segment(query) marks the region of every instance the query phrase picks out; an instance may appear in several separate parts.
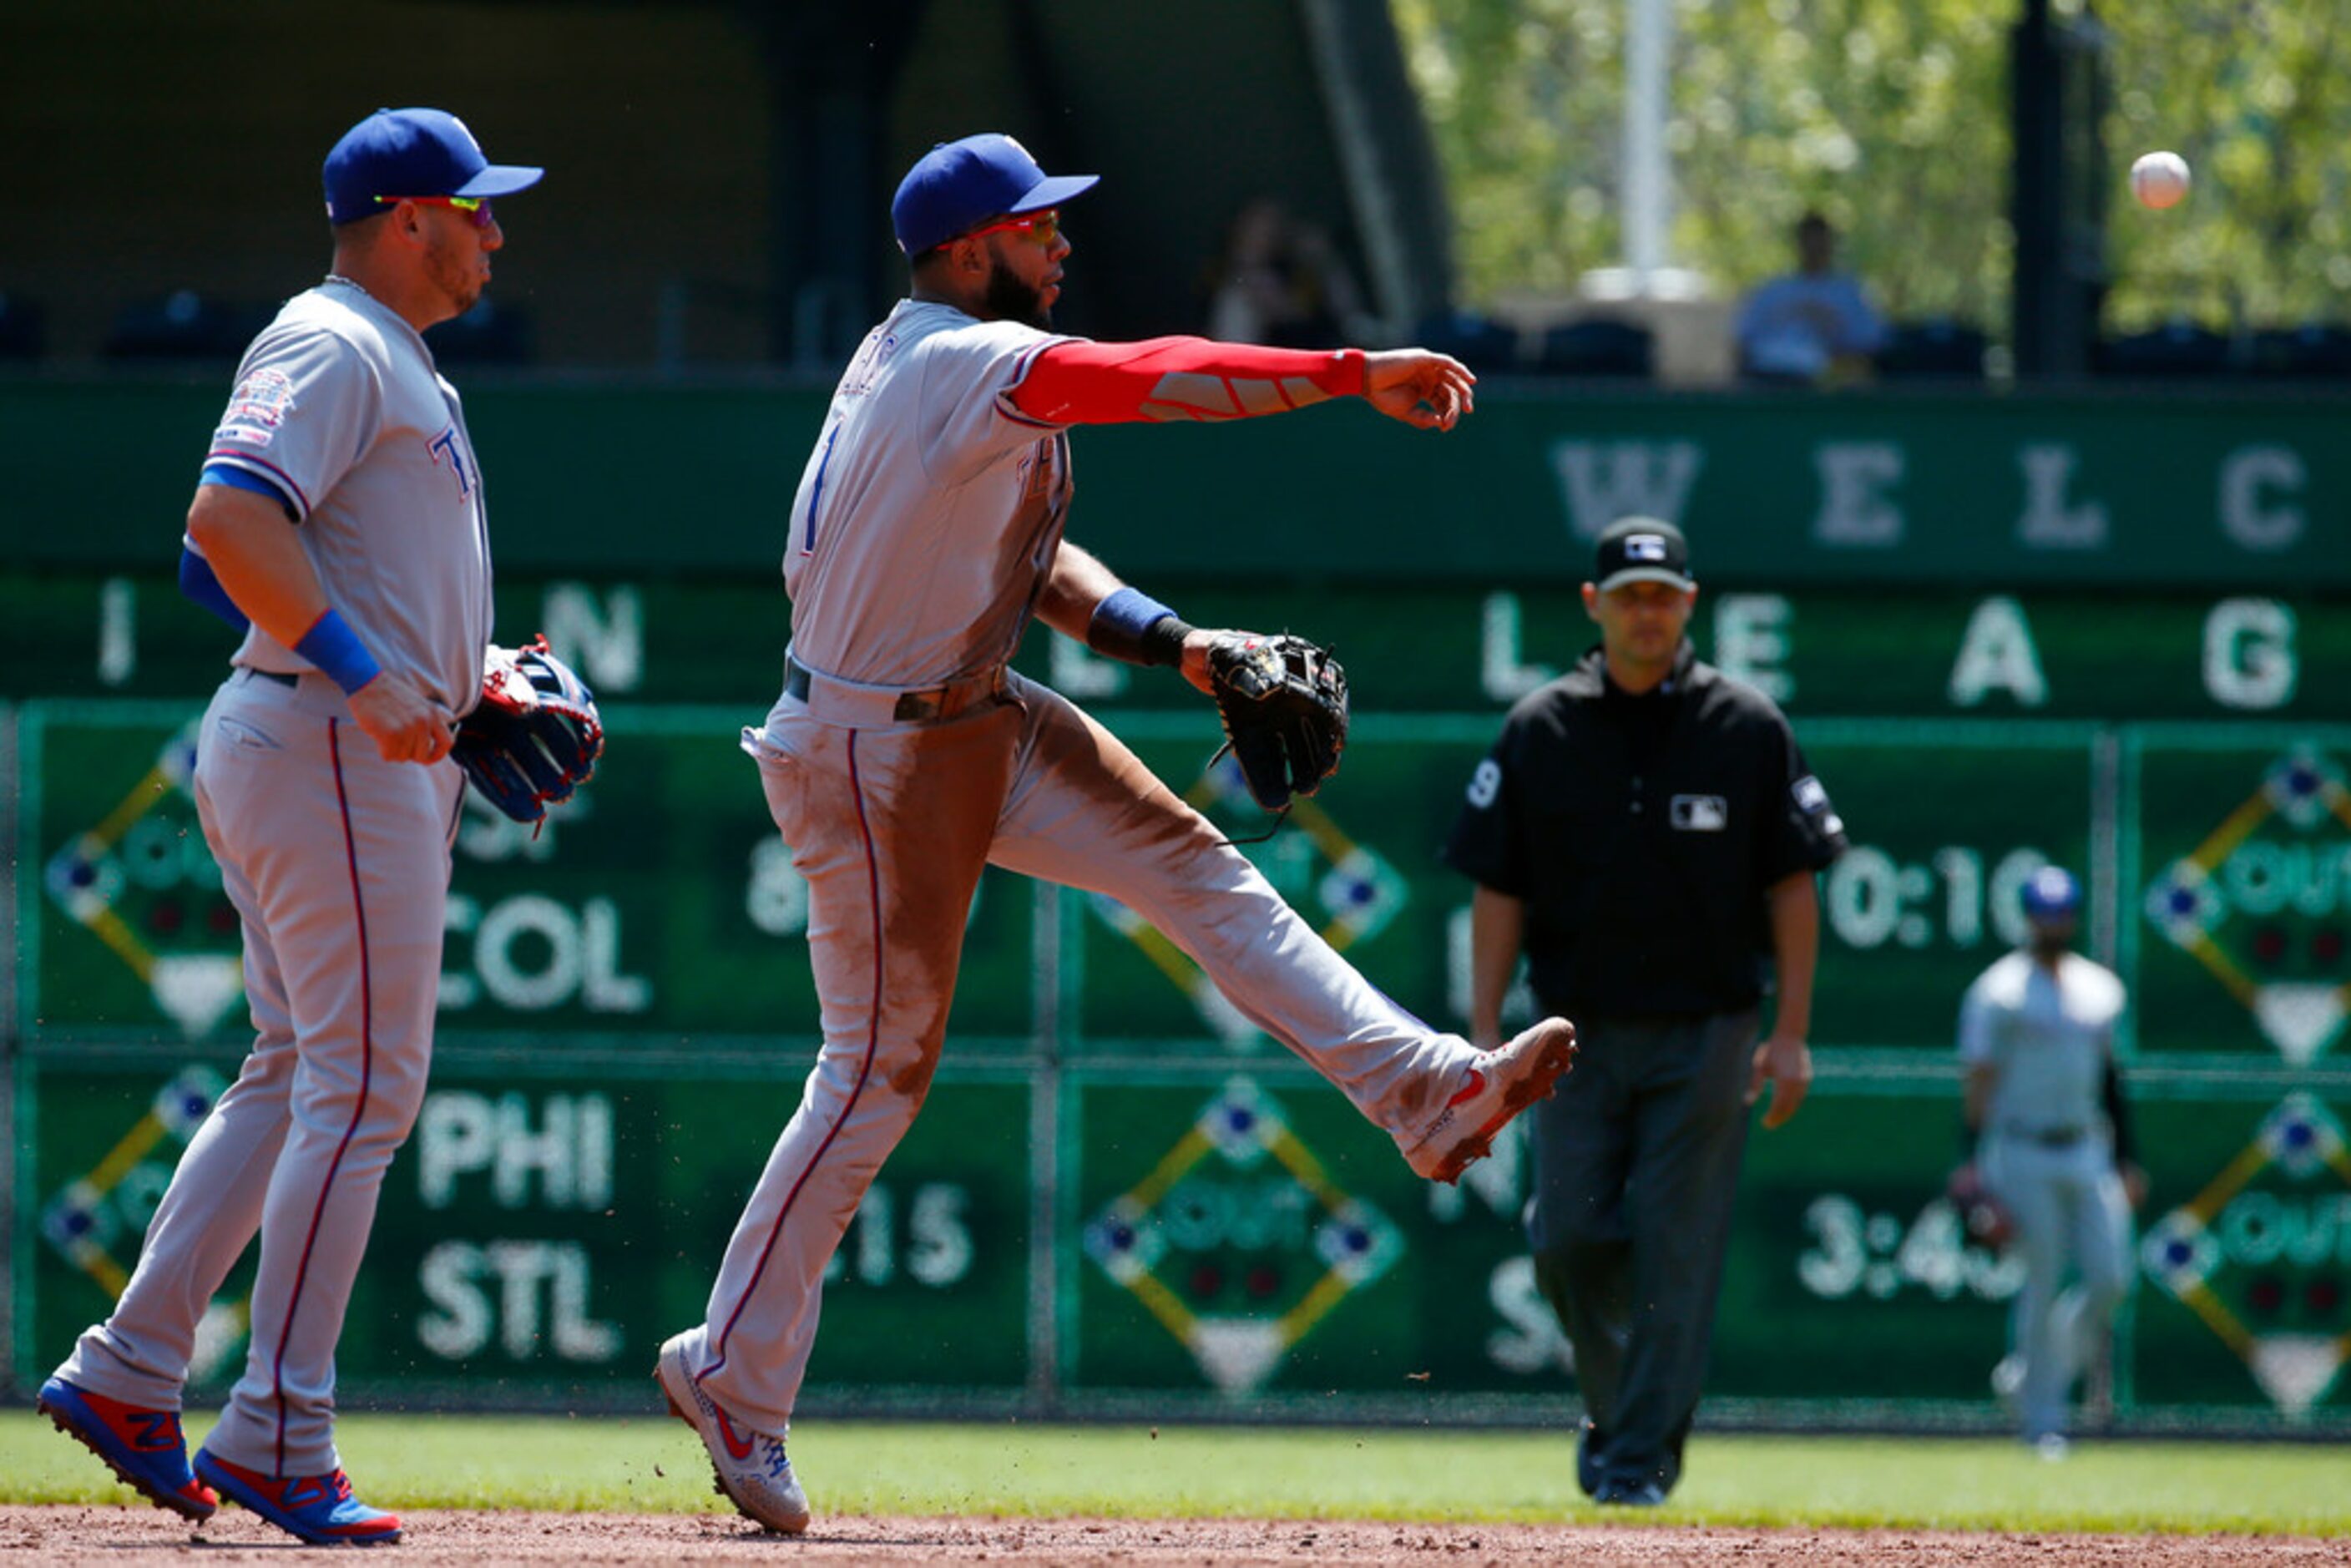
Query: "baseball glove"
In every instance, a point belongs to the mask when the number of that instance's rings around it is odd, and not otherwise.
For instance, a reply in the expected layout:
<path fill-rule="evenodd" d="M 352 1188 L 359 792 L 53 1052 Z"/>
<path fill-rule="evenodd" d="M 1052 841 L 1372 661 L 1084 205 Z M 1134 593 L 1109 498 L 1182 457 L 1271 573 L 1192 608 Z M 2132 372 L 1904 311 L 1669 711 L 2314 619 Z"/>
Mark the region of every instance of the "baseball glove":
<path fill-rule="evenodd" d="M 1338 769 L 1348 727 L 1348 692 L 1344 671 L 1328 651 L 1300 637 L 1228 632 L 1216 635 L 1207 653 L 1213 691 L 1228 744 L 1254 800 L 1267 810 L 1284 810 L 1294 795 L 1311 795 Z"/>
<path fill-rule="evenodd" d="M 2014 1218 L 1983 1181 L 1976 1166 L 1971 1164 L 1954 1169 L 1947 1182 L 1946 1197 L 1956 1210 L 1967 1241 L 1996 1252 L 2004 1249 L 2014 1236 Z"/>
<path fill-rule="evenodd" d="M 520 649 L 488 647 L 481 701 L 458 725 L 451 754 L 483 797 L 514 821 L 542 825 L 548 805 L 567 800 L 590 775 L 602 748 L 602 730 L 592 695 L 575 673 L 551 653 L 543 634 Z"/>

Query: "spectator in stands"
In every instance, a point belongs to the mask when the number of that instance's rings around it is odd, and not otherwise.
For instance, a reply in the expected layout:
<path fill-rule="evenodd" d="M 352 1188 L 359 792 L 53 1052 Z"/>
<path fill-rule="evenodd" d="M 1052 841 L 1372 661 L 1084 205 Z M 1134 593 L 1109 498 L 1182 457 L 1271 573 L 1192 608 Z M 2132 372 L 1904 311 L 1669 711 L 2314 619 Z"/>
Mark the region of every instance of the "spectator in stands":
<path fill-rule="evenodd" d="M 1835 233 L 1824 215 L 1808 211 L 1795 227 L 1799 267 L 1757 287 L 1744 302 L 1735 328 L 1740 371 L 1750 380 L 1793 384 L 1816 384 L 1865 375 L 1872 357 L 1886 342 L 1886 327 L 1856 277 L 1835 267 Z"/>
<path fill-rule="evenodd" d="M 1297 349 L 1337 348 L 1361 340 L 1366 334 L 1360 292 L 1324 230 L 1296 217 L 1280 199 L 1265 195 L 1250 201 L 1235 217 L 1212 272 L 1205 335 L 1217 340 Z"/>

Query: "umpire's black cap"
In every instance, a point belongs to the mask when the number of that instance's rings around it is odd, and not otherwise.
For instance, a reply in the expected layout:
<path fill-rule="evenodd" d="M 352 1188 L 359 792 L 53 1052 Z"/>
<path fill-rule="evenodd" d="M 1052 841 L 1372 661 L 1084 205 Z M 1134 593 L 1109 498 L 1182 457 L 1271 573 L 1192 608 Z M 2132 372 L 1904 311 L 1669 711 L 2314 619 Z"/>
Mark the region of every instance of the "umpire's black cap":
<path fill-rule="evenodd" d="M 1604 531 L 1597 541 L 1593 581 L 1604 592 L 1628 582 L 1656 581 L 1687 588 L 1694 580 L 1689 570 L 1687 547 L 1682 533 L 1673 524 L 1655 517 L 1634 516 L 1619 519 Z"/>

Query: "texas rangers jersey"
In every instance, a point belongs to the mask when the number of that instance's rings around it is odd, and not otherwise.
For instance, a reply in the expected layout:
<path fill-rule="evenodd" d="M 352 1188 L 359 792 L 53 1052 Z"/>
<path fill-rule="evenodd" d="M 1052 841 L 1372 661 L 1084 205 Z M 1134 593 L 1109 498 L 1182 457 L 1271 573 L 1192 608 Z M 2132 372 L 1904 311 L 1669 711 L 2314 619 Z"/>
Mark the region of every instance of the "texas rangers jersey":
<path fill-rule="evenodd" d="M 905 299 L 867 337 L 839 384 L 797 490 L 783 570 L 792 606 L 794 656 L 819 672 L 865 685 L 916 688 L 985 671 L 1011 658 L 1059 547 L 1071 489 L 1067 434 L 1019 413 L 1008 398 L 1040 351 L 1062 339 L 1012 320 L 980 321 L 947 305 Z"/>
<path fill-rule="evenodd" d="M 1969 1065 L 1991 1064 L 1998 1073 L 1985 1121 L 1987 1133 L 2033 1134 L 2096 1127 L 2103 1120 L 2103 1085 L 2115 1025 L 2126 1005 L 2126 989 L 2117 976 L 2094 961 L 2072 952 L 2062 956 L 2055 975 L 2021 949 L 1996 960 L 1970 987 L 1962 1003 L 1959 1044 L 1960 1058 Z"/>
<path fill-rule="evenodd" d="M 331 280 L 293 298 L 249 347 L 205 461 L 256 475 L 283 495 L 297 513 L 299 537 L 327 596 L 384 667 L 408 675 L 454 714 L 465 713 L 478 697 L 491 625 L 491 573 L 480 477 L 455 389 L 436 372 L 429 350 L 413 329 L 356 286 Z M 250 628 L 233 662 L 267 671 L 296 674 L 309 666 L 256 626 Z"/>

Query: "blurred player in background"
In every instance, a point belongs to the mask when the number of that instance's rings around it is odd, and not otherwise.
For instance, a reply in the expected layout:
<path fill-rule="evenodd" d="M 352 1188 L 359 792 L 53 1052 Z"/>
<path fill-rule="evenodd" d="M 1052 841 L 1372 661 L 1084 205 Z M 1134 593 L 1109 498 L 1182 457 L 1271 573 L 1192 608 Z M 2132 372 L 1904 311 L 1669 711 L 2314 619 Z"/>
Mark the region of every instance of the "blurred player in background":
<path fill-rule="evenodd" d="M 1633 516 L 1604 530 L 1582 599 L 1602 639 L 1571 672 L 1519 702 L 1473 779 L 1444 856 L 1479 884 L 1472 898 L 1472 1040 L 1498 1040 L 1502 1002 L 1521 953 L 1539 1004 L 1577 1019 L 1583 1063 L 1531 1119 L 1535 1189 L 1528 1218 L 1537 1278 L 1570 1339 L 1587 1415 L 1579 1440 L 1577 1481 L 1595 1501 L 1636 1506 L 1661 1504 L 1675 1485 L 1702 1387 L 1748 1118 L 1744 1109 L 1771 1083 L 1767 1128 L 1787 1122 L 1805 1097 L 1812 1073 L 1807 1040 L 1818 938 L 1816 876 L 1845 846 L 1842 823 L 1771 699 L 1697 659 L 1686 634 L 1698 593 L 1683 534 L 1664 520 Z M 1778 994 L 1770 1034 L 1758 1045 L 1759 1004 L 1775 976 Z"/>
<path fill-rule="evenodd" d="M 1271 414 L 1348 396 L 1417 429 L 1448 429 L 1471 407 L 1471 376 L 1457 361 L 1421 350 L 1303 351 L 1179 338 L 1103 344 L 1054 333 L 1050 323 L 1071 246 L 1058 209 L 1095 184 L 1093 175 L 1049 177 L 1012 138 L 989 133 L 936 146 L 908 171 L 892 209 L 912 288 L 850 361 L 811 450 L 789 521 L 784 572 L 792 608 L 785 689 L 762 727 L 743 735 L 810 902 L 808 946 L 821 1009 L 822 1051 L 728 1245 L 703 1321 L 664 1343 L 656 1373 L 674 1410 L 703 1437 L 721 1489 L 747 1516 L 784 1533 L 806 1529 L 809 1503 L 786 1455 L 786 1433 L 816 1333 L 823 1275 L 871 1182 L 921 1107 L 943 1048 L 968 909 L 986 864 L 1118 898 L 1191 955 L 1241 1011 L 1338 1085 L 1420 1176 L 1450 1182 L 1522 1105 L 1546 1092 L 1573 1059 L 1573 1029 L 1554 1018 L 1488 1052 L 1404 1012 L 1343 961 L 1220 832 L 1069 700 L 1007 667 L 1032 618 L 1123 662 L 1173 667 L 1207 691 L 1209 632 L 1192 628 L 1062 537 L 1071 494 L 1069 426 L 1092 423 L 1209 421 Z"/>
<path fill-rule="evenodd" d="M 2114 1051 L 2114 1030 L 2126 1005 L 2125 986 L 2112 971 L 2073 950 L 2081 904 L 2081 885 L 2067 871 L 2051 865 L 2035 873 L 2022 890 L 2028 943 L 1994 962 L 1968 989 L 1960 1009 L 1958 1050 L 1964 1067 L 1965 1155 L 2008 1214 L 2026 1276 L 2011 1307 L 2011 1352 L 1992 1375 L 1995 1388 L 2021 1422 L 2022 1437 L 2049 1458 L 2064 1454 L 2068 1393 L 2097 1348 L 2130 1281 L 2129 1215 L 2145 1193 L 2145 1176 L 2133 1162 L 2129 1124 Z"/>
<path fill-rule="evenodd" d="M 334 1444 L 335 1353 L 387 1169 L 420 1111 L 430 1061 L 454 840 L 465 776 L 450 759 L 453 724 L 480 698 L 491 623 L 490 562 L 481 485 L 461 407 L 420 333 L 475 303 L 505 238 L 489 202 L 538 183 L 541 169 L 489 164 L 466 126 L 443 110 L 377 110 L 338 141 L 322 171 L 334 245 L 329 276 L 292 298 L 246 350 L 187 517 L 183 591 L 246 632 L 200 729 L 193 789 L 207 843 L 242 922 L 244 983 L 257 1038 L 241 1071 L 191 1141 L 148 1229 L 135 1271 L 108 1320 L 89 1329 L 38 1395 L 40 1408 L 152 1501 L 201 1522 L 225 1494 L 307 1543 L 398 1541 L 401 1521 L 356 1500 Z M 191 1469 L 179 1415 L 200 1320 L 258 1231 L 246 1365 Z"/>

